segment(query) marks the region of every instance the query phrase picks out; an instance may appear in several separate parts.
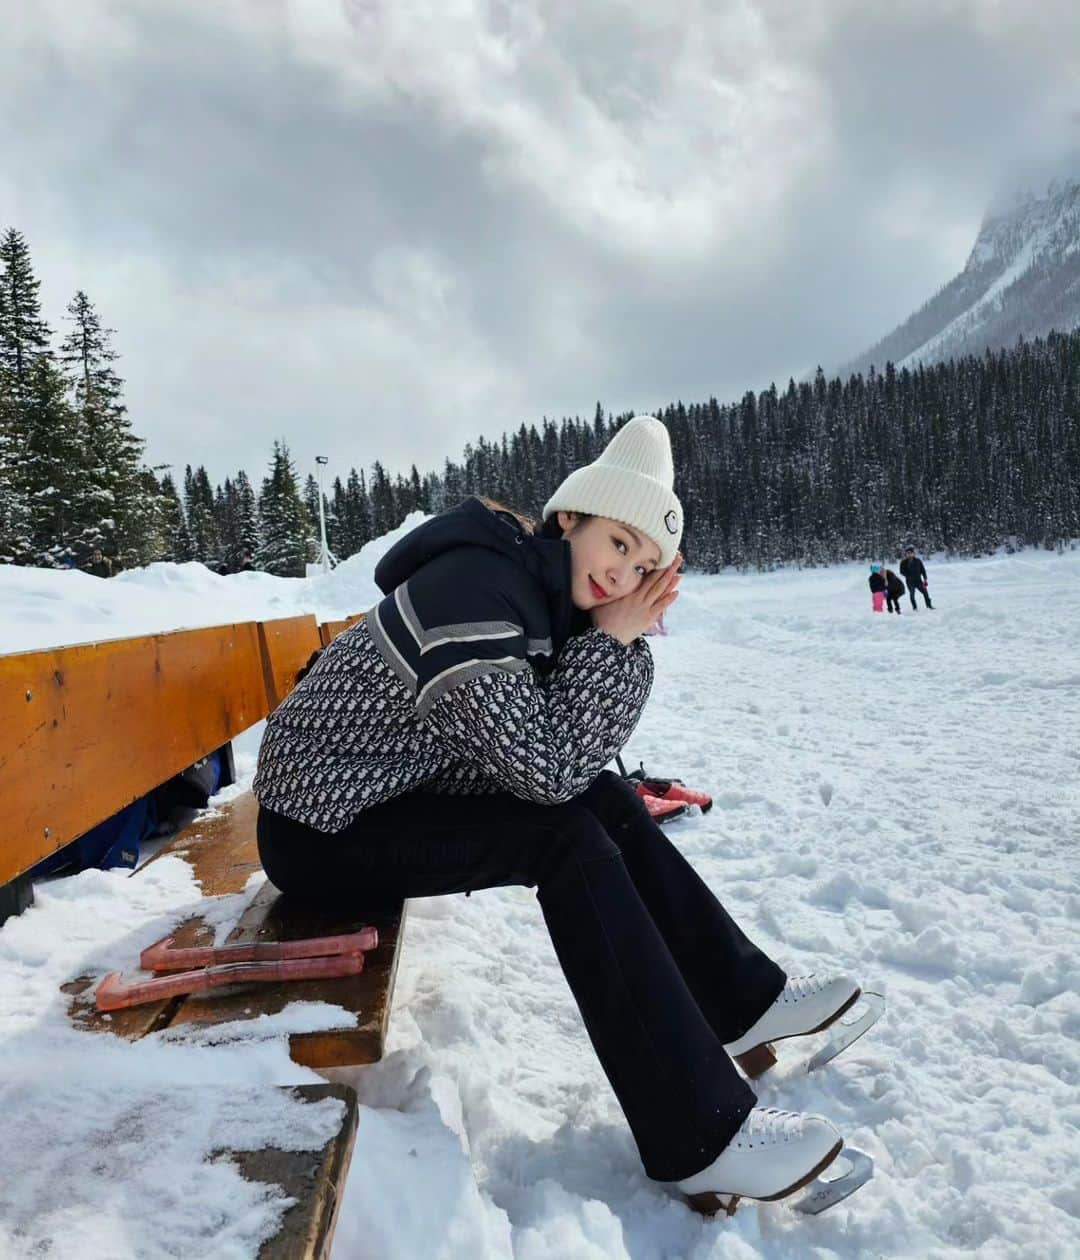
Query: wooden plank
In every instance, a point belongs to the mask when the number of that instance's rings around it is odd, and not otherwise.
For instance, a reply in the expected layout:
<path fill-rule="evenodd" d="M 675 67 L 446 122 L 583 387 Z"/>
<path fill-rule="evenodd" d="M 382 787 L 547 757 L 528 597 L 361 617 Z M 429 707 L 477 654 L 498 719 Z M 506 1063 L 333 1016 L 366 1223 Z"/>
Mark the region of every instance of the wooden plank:
<path fill-rule="evenodd" d="M 379 947 L 365 956 L 365 970 L 356 976 L 281 984 L 238 986 L 102 1014 L 92 1003 L 91 980 L 84 976 L 62 987 L 72 998 L 70 1017 L 79 1028 L 135 1039 L 166 1026 L 210 1025 L 276 1013 L 295 1000 L 327 1002 L 359 1016 L 355 1022 L 344 1015 L 340 1027 L 290 1036 L 290 1055 L 297 1062 L 315 1069 L 377 1062 L 384 1054 L 405 913 L 404 906 L 334 909 L 290 902 L 267 880 L 227 939 L 231 942 L 270 941 L 351 932 L 368 923 L 379 929 Z M 256 835 L 257 803 L 247 792 L 211 816 L 200 816 L 150 861 L 174 854 L 190 862 L 205 896 L 243 891 L 252 872 L 259 870 Z M 175 935 L 178 945 L 210 944 L 215 933 L 198 917 L 181 924 Z M 128 971 L 136 971 L 138 959 L 133 957 Z"/>
<path fill-rule="evenodd" d="M 319 629 L 322 640 L 323 646 L 327 646 L 332 640 L 358 622 L 363 620 L 364 614 L 354 614 L 342 619 L 333 619 L 320 623 Z"/>
<path fill-rule="evenodd" d="M 252 792 L 245 792 L 223 806 L 199 813 L 187 827 L 180 831 L 147 862 L 142 869 L 168 856 L 180 856 L 190 864 L 204 896 L 216 896 L 243 891 L 251 874 L 261 869 L 258 856 L 256 830 L 258 805 Z"/>
<path fill-rule="evenodd" d="M 321 1151 L 284 1151 L 270 1148 L 262 1151 L 230 1153 L 230 1157 L 247 1179 L 281 1186 L 287 1195 L 298 1200 L 286 1213 L 278 1233 L 260 1248 L 257 1260 L 323 1260 L 330 1256 L 333 1237 L 355 1141 L 358 1114 L 356 1094 L 352 1087 L 344 1084 L 321 1084 L 289 1087 L 292 1094 L 308 1103 L 314 1103 L 328 1097 L 339 1099 L 346 1107 L 339 1131 Z"/>
<path fill-rule="evenodd" d="M 313 614 L 257 623 L 269 706 L 271 711 L 285 698 L 295 685 L 297 672 L 306 665 L 311 655 L 322 646 L 320 630 Z"/>
<path fill-rule="evenodd" d="M 356 1091 L 349 1084 L 266 1085 L 243 1090 L 235 1104 L 255 1123 L 271 1109 L 276 1114 L 284 1090 L 302 1107 L 336 1102 L 340 1117 L 323 1147 L 310 1150 L 285 1150 L 272 1146 L 257 1150 L 234 1150 L 226 1132 L 221 1139 L 223 1145 L 206 1153 L 205 1163 L 227 1163 L 249 1182 L 280 1188 L 279 1194 L 296 1201 L 282 1213 L 276 1233 L 259 1247 L 257 1260 L 328 1260 L 356 1139 L 358 1116 Z M 124 1132 L 102 1132 L 99 1145 L 77 1148 L 68 1143 L 68 1167 L 75 1173 L 84 1166 L 93 1171 L 80 1191 L 102 1182 L 108 1168 L 115 1167 L 116 1193 L 103 1193 L 97 1207 L 110 1226 L 103 1233 L 116 1238 L 111 1247 L 69 1224 L 58 1246 L 29 1251 L 19 1246 L 20 1231 L 15 1221 L 14 1250 L 3 1249 L 4 1260 L 33 1255 L 99 1260 L 103 1257 L 182 1257 L 189 1259 L 239 1255 L 235 1246 L 217 1249 L 200 1228 L 198 1239 L 169 1236 L 178 1249 L 140 1245 L 125 1237 L 125 1223 L 147 1208 L 132 1196 L 138 1179 L 124 1176 L 133 1164 L 152 1167 L 159 1154 L 158 1135 L 175 1123 L 174 1110 L 177 1106 L 199 1107 L 199 1086 L 192 1085 L 183 1091 L 162 1081 L 161 1094 L 148 1095 L 136 1122 L 129 1121 Z M 29 1159 L 24 1175 L 33 1198 L 32 1213 L 58 1217 L 72 1208 L 64 1181 L 48 1181 Z M 161 1176 L 175 1176 L 179 1185 L 196 1184 L 193 1166 L 158 1169 Z M 205 1091 L 225 1096 L 230 1087 L 211 1085 Z M 8 1129 L 5 1142 L 19 1141 L 20 1135 Z M 174 1218 L 173 1230 L 184 1230 Z M 200 1207 L 192 1204 L 192 1218 Z"/>
<path fill-rule="evenodd" d="M 0 793 L 6 823 L 0 845 L 0 885 L 9 880 L 263 718 L 269 710 L 256 622 L 252 622 L 0 657 Z"/>
<path fill-rule="evenodd" d="M 379 947 L 365 955 L 365 970 L 356 976 L 211 990 L 184 999 L 169 1023 L 172 1028 L 188 1024 L 209 1025 L 250 1019 L 280 1011 L 293 1001 L 317 1001 L 339 1006 L 359 1017 L 355 1022 L 344 1018 L 339 1028 L 290 1035 L 290 1054 L 295 1062 L 315 1068 L 373 1063 L 383 1057 L 405 914 L 404 905 L 336 910 L 294 903 L 268 883 L 255 899 L 228 940 L 232 942 L 273 941 L 352 932 L 369 923 L 379 931 Z"/>
<path fill-rule="evenodd" d="M 218 810 L 201 814 L 131 876 L 137 878 L 141 870 L 166 856 L 178 856 L 189 862 L 205 897 L 243 892 L 252 873 L 260 872 L 256 836 L 257 802 L 249 791 Z M 169 999 L 109 1013 L 98 1012 L 93 1002 L 92 978 L 81 976 L 61 987 L 73 1000 L 68 1011 L 75 1026 L 94 1032 L 107 1032 L 134 1040 L 167 1025 L 183 999 Z M 212 944 L 215 932 L 197 915 L 179 925 L 174 938 L 182 947 Z M 134 956 L 125 971 L 137 971 L 139 961 Z"/>

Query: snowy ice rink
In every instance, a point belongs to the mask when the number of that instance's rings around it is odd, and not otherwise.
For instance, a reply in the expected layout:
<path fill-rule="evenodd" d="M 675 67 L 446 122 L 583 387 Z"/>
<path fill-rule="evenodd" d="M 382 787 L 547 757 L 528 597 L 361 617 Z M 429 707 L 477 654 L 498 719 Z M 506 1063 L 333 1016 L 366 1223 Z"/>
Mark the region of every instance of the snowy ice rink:
<path fill-rule="evenodd" d="M 765 1104 L 823 1112 L 877 1161 L 875 1180 L 821 1218 L 800 1218 L 781 1205 L 743 1206 L 732 1221 L 705 1222 L 646 1177 L 555 962 L 533 893 L 515 889 L 412 904 L 386 1060 L 350 1074 L 365 1106 L 334 1251 L 337 1260 L 516 1257 L 520 1260 L 795 1257 L 1073 1257 L 1080 1253 L 1080 877 L 1080 554 L 1030 553 L 928 566 L 936 611 L 872 616 L 863 566 L 748 576 L 686 577 L 665 639 L 655 639 L 657 688 L 625 756 L 714 792 L 714 811 L 674 823 L 668 831 L 748 931 L 791 972 L 841 968 L 888 995 L 887 1016 L 852 1049 L 811 1078 L 798 1070 L 818 1040 L 790 1041 L 757 1092 Z M 175 1239 L 203 1230 L 202 1256 L 252 1257 L 282 1208 L 218 1164 L 187 1172 L 230 1125 L 227 1099 L 239 1085 L 318 1079 L 287 1060 L 274 1029 L 316 1026 L 325 1013 L 295 1006 L 270 1027 L 244 1029 L 255 1045 L 199 1044 L 164 1035 L 132 1046 L 72 1031 L 58 986 L 79 972 L 125 968 L 198 899 L 181 862 L 162 862 L 139 879 L 93 871 L 39 888 L 37 907 L 0 930 L 0 1256 L 120 1257 L 177 1255 Z M 322 616 L 362 610 L 375 600 L 370 568 L 386 540 L 312 584 L 244 574 L 222 579 L 197 566 L 159 566 L 113 580 L 0 568 L 0 651 L 316 609 Z M 190 1094 L 166 1147 L 143 1118 L 162 1084 Z M 321 1140 L 284 1104 L 250 1140 L 292 1132 L 297 1144 Z M 225 931 L 244 898 L 228 898 L 216 909 Z M 256 731 L 241 743 L 242 764 L 251 772 Z"/>

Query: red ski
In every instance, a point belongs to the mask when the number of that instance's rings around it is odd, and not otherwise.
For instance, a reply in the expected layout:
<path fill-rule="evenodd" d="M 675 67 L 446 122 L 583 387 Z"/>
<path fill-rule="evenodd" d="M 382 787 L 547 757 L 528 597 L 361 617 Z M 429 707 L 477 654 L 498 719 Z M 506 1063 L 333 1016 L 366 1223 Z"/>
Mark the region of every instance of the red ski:
<path fill-rule="evenodd" d="M 365 927 L 356 932 L 343 935 L 300 939 L 282 942 L 241 943 L 223 946 L 175 947 L 172 936 L 166 937 L 143 950 L 140 956 L 140 966 L 145 970 L 160 973 L 210 967 L 218 964 L 256 962 L 273 962 L 295 959 L 362 953 L 377 948 L 379 935 L 374 927 Z"/>

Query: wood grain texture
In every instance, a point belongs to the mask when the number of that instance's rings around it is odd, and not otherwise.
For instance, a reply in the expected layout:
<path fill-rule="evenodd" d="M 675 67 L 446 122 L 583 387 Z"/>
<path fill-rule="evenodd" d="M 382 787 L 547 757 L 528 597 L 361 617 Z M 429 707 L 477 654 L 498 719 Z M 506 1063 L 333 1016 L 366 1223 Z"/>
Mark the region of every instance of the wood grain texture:
<path fill-rule="evenodd" d="M 0 789 L 5 825 L 0 845 L 0 885 L 8 881 L 265 717 L 269 710 L 256 622 L 0 657 Z"/>
<path fill-rule="evenodd" d="M 208 1026 L 276 1013 L 293 1001 L 320 1001 L 343 1008 L 340 1026 L 319 1032 L 292 1034 L 289 1053 L 296 1062 L 315 1068 L 376 1063 L 384 1054 L 405 913 L 404 905 L 364 908 L 362 894 L 358 889 L 355 906 L 336 908 L 291 902 L 266 880 L 229 936 L 227 942 L 278 941 L 351 932 L 369 924 L 379 929 L 379 947 L 365 955 L 365 971 L 355 976 L 274 984 L 263 983 L 219 989 L 108 1013 L 97 1012 L 89 980 L 81 978 L 63 987 L 72 999 L 70 1014 L 77 1027 L 136 1039 L 164 1027 Z M 200 815 L 153 858 L 179 857 L 190 863 L 205 896 L 242 892 L 252 874 L 260 871 L 256 840 L 257 801 L 247 792 L 214 813 Z M 211 944 L 214 932 L 197 915 L 183 923 L 174 934 L 178 946 Z M 137 970 L 138 958 L 133 956 L 129 970 Z"/>
<path fill-rule="evenodd" d="M 364 908 L 359 895 L 356 908 L 340 909 L 293 903 L 267 882 L 229 937 L 228 942 L 276 941 L 353 932 L 368 924 L 379 931 L 379 947 L 365 955 L 365 970 L 356 976 L 211 990 L 185 998 L 171 1018 L 170 1027 L 205 1026 L 277 1013 L 294 1001 L 322 1002 L 342 1008 L 342 1021 L 338 1028 L 290 1035 L 290 1053 L 294 1061 L 313 1068 L 356 1065 L 378 1061 L 384 1053 L 404 919 L 404 905 Z"/>
<path fill-rule="evenodd" d="M 311 655 L 322 646 L 321 636 L 314 615 L 310 615 L 272 620 L 258 623 L 259 642 L 262 656 L 269 709 L 275 708 L 291 691 L 295 685 L 297 672 L 306 665 Z"/>
<path fill-rule="evenodd" d="M 201 813 L 130 877 L 137 878 L 142 870 L 167 857 L 180 857 L 191 865 L 204 897 L 243 892 L 252 874 L 260 873 L 255 829 L 258 805 L 251 793 L 244 793 L 218 811 Z M 62 988 L 72 999 L 69 1014 L 75 1025 L 88 1031 L 107 1032 L 134 1040 L 168 1025 L 183 999 L 173 998 L 108 1013 L 99 1012 L 93 1002 L 93 980 L 81 976 Z M 212 944 L 215 932 L 197 913 L 179 925 L 173 937 L 181 947 Z M 138 969 L 138 958 L 134 955 L 126 971 Z"/>
<path fill-rule="evenodd" d="M 319 632 L 324 647 L 340 634 L 363 619 L 364 614 L 355 614 L 343 619 L 331 620 L 320 623 Z"/>
<path fill-rule="evenodd" d="M 256 1152 L 237 1152 L 229 1156 L 247 1179 L 278 1185 L 298 1201 L 287 1212 L 277 1234 L 260 1248 L 257 1260 L 326 1260 L 330 1256 L 334 1232 L 356 1137 L 358 1111 L 355 1091 L 346 1084 L 322 1084 L 289 1087 L 292 1094 L 306 1103 L 314 1103 L 329 1097 L 338 1099 L 345 1105 L 340 1129 L 320 1151 L 284 1151 L 271 1148 Z"/>

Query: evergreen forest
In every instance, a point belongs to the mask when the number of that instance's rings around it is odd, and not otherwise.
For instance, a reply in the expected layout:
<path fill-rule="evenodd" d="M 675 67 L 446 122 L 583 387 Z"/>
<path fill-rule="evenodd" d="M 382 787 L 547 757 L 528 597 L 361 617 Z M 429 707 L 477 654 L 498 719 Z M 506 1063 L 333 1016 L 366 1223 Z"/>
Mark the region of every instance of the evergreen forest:
<path fill-rule="evenodd" d="M 1080 329 L 941 364 L 898 372 L 889 364 L 841 379 L 824 377 L 744 395 L 738 402 L 671 403 L 653 412 L 668 425 L 686 523 L 683 548 L 689 567 L 706 572 L 895 557 L 908 541 L 927 554 L 977 555 L 1029 545 L 1059 549 L 1080 537 Z M 285 440 L 275 441 L 257 481 L 242 469 L 215 486 L 203 466 L 186 466 L 182 476 L 148 464 L 125 405 L 113 337 L 88 296 L 80 290 L 71 298 L 59 338 L 45 320 L 26 239 L 13 228 L 0 235 L 0 562 L 107 572 L 160 560 L 199 561 L 223 573 L 250 566 L 282 576 L 300 576 L 317 554 L 319 491 L 314 476 L 301 477 Z M 378 458 L 379 434 L 370 433 L 371 465 L 325 486 L 324 506 L 330 550 L 342 561 L 417 510 L 434 513 L 477 493 L 535 515 L 566 473 L 595 457 L 628 415 L 610 415 L 598 404 L 592 418 L 545 419 L 493 437 L 479 436 L 438 470 L 390 471 Z"/>

